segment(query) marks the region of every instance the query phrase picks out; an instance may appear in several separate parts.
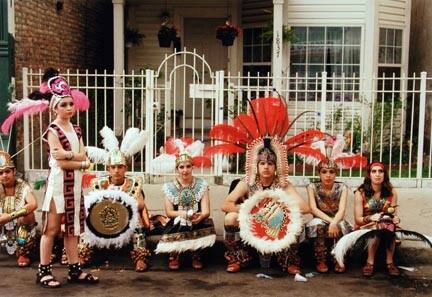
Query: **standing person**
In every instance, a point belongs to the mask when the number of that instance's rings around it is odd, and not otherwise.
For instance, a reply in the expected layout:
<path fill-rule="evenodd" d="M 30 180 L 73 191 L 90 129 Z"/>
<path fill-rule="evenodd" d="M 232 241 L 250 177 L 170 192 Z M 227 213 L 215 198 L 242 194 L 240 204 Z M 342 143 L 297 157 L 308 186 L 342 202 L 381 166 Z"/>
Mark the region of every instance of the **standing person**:
<path fill-rule="evenodd" d="M 398 199 L 397 194 L 390 181 L 389 175 L 383 163 L 379 162 L 374 162 L 369 165 L 363 184 L 360 185 L 355 193 L 355 206 L 354 213 L 356 226 L 361 228 L 374 227 L 373 222 L 380 222 L 384 214 L 387 213 L 390 207 L 394 209 L 397 204 Z M 372 276 L 374 272 L 375 255 L 380 243 L 384 244 L 386 248 L 386 264 L 389 275 L 396 276 L 400 274 L 399 269 L 394 265 L 395 237 L 382 237 L 374 236 L 367 246 L 367 259 L 363 271 L 363 276 Z M 400 224 L 400 219 L 392 212 L 392 220 L 395 225 Z"/>
<path fill-rule="evenodd" d="M 156 253 L 169 253 L 169 261 L 168 266 L 170 270 L 178 270 L 180 267 L 180 255 L 187 251 L 192 251 L 192 267 L 199 270 L 203 267 L 200 250 L 211 246 L 215 243 L 216 235 L 212 220 L 209 219 L 210 213 L 210 202 L 208 184 L 204 179 L 194 177 L 192 172 L 194 164 L 193 158 L 187 153 L 181 152 L 175 162 L 176 173 L 177 173 L 175 180 L 164 184 L 163 189 L 165 196 L 165 210 L 166 214 L 170 219 L 156 249 Z"/>
<path fill-rule="evenodd" d="M 136 128 L 130 128 L 127 130 L 120 146 L 118 141 L 113 131 L 106 126 L 100 132 L 103 138 L 102 142 L 105 149 L 101 149 L 94 147 L 86 147 L 87 153 L 91 161 L 95 163 L 102 163 L 107 166 L 108 175 L 93 178 L 90 183 L 92 191 L 111 190 L 116 190 L 121 191 L 127 194 L 135 201 L 137 206 L 136 211 L 133 215 L 137 216 L 137 227 L 131 232 L 131 236 L 127 237 L 121 236 L 113 237 L 108 240 L 89 240 L 101 244 L 94 244 L 100 247 L 113 246 L 107 242 L 113 243 L 115 239 L 119 246 L 128 243 L 133 239 L 133 246 L 130 253 L 132 261 L 134 262 L 136 272 L 142 272 L 148 270 L 148 260 L 151 254 L 150 250 L 146 246 L 146 234 L 150 232 L 151 226 L 149 215 L 145 202 L 145 197 L 143 189 L 143 176 L 128 174 L 128 162 L 134 155 L 142 150 L 147 142 L 147 132 Z M 86 264 L 91 261 L 91 257 L 93 253 L 93 246 L 84 243 L 80 245 L 81 264 Z M 96 236 L 93 232 L 90 234 L 85 233 L 84 240 L 88 236 L 92 237 Z M 89 203 L 91 208 L 94 204 Z M 89 196 L 85 199 L 91 199 Z"/>
<path fill-rule="evenodd" d="M 48 288 L 56 288 L 61 285 L 52 274 L 52 268 L 50 263 L 54 239 L 57 234 L 62 231 L 69 265 L 68 282 L 93 284 L 99 280 L 89 273 L 83 272 L 79 264 L 78 251 L 78 237 L 84 230 L 84 206 L 81 185 L 82 171 L 91 165 L 87 159 L 81 133 L 81 128 L 71 123 L 71 119 L 75 114 L 75 110 L 87 110 L 89 106 L 89 101 L 85 94 L 77 90 L 71 90 L 68 83 L 63 77 L 59 76 L 57 71 L 51 68 L 44 73 L 40 89 L 29 95 L 31 99 L 25 98 L 9 106 L 10 114 L 1 127 L 3 133 L 7 133 L 16 118 L 25 114 L 32 114 L 41 112 L 48 108 L 54 113 L 55 119 L 49 126 L 47 130 L 43 135 L 49 146 L 49 165 L 50 169 L 47 181 L 47 187 L 42 207 L 42 218 L 43 222 L 40 249 L 40 262 L 36 281 L 40 286 Z"/>
<path fill-rule="evenodd" d="M 10 156 L 7 152 L 0 151 L 0 230 L 3 229 L 0 233 L 5 236 L 6 249 L 9 255 L 16 254 L 18 267 L 27 267 L 31 263 L 30 258 L 35 247 L 36 224 L 35 219 L 34 212 L 37 208 L 37 202 L 35 197 L 29 184 L 21 178 L 17 178 L 15 165 Z"/>

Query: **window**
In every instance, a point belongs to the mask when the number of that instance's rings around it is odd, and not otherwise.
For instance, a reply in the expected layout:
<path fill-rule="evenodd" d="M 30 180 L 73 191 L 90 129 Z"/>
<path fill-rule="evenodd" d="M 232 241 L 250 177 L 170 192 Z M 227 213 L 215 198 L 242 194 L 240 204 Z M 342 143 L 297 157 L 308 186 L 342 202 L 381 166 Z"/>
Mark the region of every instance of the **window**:
<path fill-rule="evenodd" d="M 247 76 L 249 72 L 251 77 L 261 76 L 266 77 L 271 71 L 271 58 L 272 52 L 271 41 L 266 41 L 261 38 L 264 28 L 260 27 L 256 28 L 245 28 L 243 31 L 244 36 L 243 39 L 243 75 Z M 257 79 L 251 79 L 249 83 L 252 85 L 257 85 L 258 82 Z"/>
<path fill-rule="evenodd" d="M 379 37 L 379 64 L 390 64 L 392 65 L 397 64 L 401 65 L 402 49 L 402 30 L 398 29 L 384 28 L 380 28 Z"/>
<path fill-rule="evenodd" d="M 355 93 L 354 91 L 359 89 L 359 79 L 351 79 L 354 77 L 358 78 L 360 74 L 361 38 L 361 27 L 304 27 L 294 26 L 292 28 L 296 37 L 296 41 L 291 44 L 290 51 L 290 77 L 309 77 L 303 81 L 296 81 L 297 85 L 294 87 L 298 90 L 301 85 L 305 88 L 305 95 L 300 99 L 306 99 L 313 100 L 316 95 L 312 92 L 306 92 L 306 90 L 316 90 L 321 88 L 319 86 L 320 80 L 311 79 L 317 76 L 321 76 L 321 72 L 327 72 L 328 80 L 327 90 L 339 91 L 334 93 L 335 100 L 347 100 L 352 100 Z M 348 78 L 343 81 L 339 79 L 332 80 L 332 76 L 339 77 L 344 76 Z"/>

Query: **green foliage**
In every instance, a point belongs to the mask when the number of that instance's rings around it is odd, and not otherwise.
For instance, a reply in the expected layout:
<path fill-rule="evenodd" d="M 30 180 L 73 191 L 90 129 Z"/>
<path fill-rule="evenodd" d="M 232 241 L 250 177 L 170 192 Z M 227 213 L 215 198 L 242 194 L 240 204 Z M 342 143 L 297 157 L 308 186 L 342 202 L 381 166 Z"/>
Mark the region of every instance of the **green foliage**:
<path fill-rule="evenodd" d="M 297 38 L 294 31 L 286 25 L 283 25 L 282 33 L 283 31 L 282 41 L 285 43 L 291 43 L 296 42 Z M 273 22 L 269 22 L 263 31 L 262 35 L 261 33 L 261 38 L 266 42 L 271 42 L 273 39 Z"/>
<path fill-rule="evenodd" d="M 125 43 L 131 43 L 131 44 L 136 46 L 140 45 L 143 38 L 145 38 L 145 35 L 140 33 L 138 29 L 130 27 L 127 27 L 125 31 Z"/>

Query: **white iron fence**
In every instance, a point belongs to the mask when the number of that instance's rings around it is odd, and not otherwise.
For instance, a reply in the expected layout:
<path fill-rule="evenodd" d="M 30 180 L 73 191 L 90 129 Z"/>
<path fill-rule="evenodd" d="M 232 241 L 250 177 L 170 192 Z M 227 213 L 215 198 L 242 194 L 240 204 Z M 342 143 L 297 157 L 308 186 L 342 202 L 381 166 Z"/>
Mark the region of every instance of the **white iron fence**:
<path fill-rule="evenodd" d="M 222 71 L 212 72 L 204 57 L 184 51 L 166 57 L 158 71 L 148 70 L 129 73 L 120 73 L 68 71 L 62 74 L 69 80 L 72 87 L 78 88 L 88 94 L 92 104 L 88 111 L 76 114 L 76 122 L 83 128 L 85 145 L 99 145 L 101 141 L 98 131 L 105 125 L 113 127 L 119 136 L 129 127 L 135 126 L 151 131 L 152 138 L 144 151 L 135 157 L 130 169 L 153 175 L 149 162 L 159 154 L 159 148 L 168 137 L 193 137 L 209 144 L 208 132 L 212 125 L 225 122 L 230 123 L 234 115 L 247 110 L 246 99 L 276 95 L 273 85 L 283 86 L 276 92 L 286 99 L 290 120 L 303 111 L 311 111 L 295 122 L 289 134 L 293 134 L 312 128 L 324 130 L 331 134 L 343 134 L 349 142 L 346 149 L 364 154 L 371 160 L 378 160 L 387 164 L 392 178 L 413 182 L 418 187 L 429 187 L 432 183 L 432 163 L 431 79 L 425 72 L 409 77 L 339 77 L 318 72 L 315 77 L 287 76 L 283 77 L 236 75 Z M 42 114 L 24 119 L 24 145 L 29 144 L 25 152 L 25 171 L 47 169 L 44 145 L 39 137 L 46 128 L 52 116 L 48 114 Z M 228 158 L 214 157 L 212 169 L 198 170 L 197 174 L 207 176 L 235 176 L 243 174 L 244 154 Z M 34 71 L 23 68 L 23 91 L 24 97 L 39 87 L 43 71 Z M 315 168 L 306 164 L 297 156 L 290 156 L 291 176 L 306 177 L 316 176 Z M 352 178 L 364 176 L 363 170 L 341 170 L 339 175 Z"/>

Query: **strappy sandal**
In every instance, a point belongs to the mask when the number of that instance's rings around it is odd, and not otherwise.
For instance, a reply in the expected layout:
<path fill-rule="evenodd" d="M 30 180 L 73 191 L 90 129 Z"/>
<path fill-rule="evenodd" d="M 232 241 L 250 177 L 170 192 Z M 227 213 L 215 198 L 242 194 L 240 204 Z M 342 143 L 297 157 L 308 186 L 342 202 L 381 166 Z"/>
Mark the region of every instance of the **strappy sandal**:
<path fill-rule="evenodd" d="M 66 249 L 64 248 L 63 247 L 60 261 L 61 266 L 62 265 L 68 265 L 68 260 L 66 252 Z"/>
<path fill-rule="evenodd" d="M 81 263 L 77 263 L 73 264 L 69 264 L 69 268 L 68 277 L 67 279 L 68 283 L 90 284 L 95 284 L 99 282 L 99 279 L 94 276 L 90 273 L 86 273 L 82 271 L 80 264 Z M 82 277 L 81 277 L 84 273 L 85 275 L 86 276 Z"/>
<path fill-rule="evenodd" d="M 52 275 L 52 267 L 50 264 L 46 265 L 39 264 L 38 268 L 38 272 L 36 275 L 36 284 L 39 284 L 41 287 L 53 289 L 61 287 L 61 283 Z"/>
<path fill-rule="evenodd" d="M 317 264 L 316 267 L 317 272 L 322 273 L 327 273 L 328 271 L 328 266 L 325 264 L 327 263 L 321 262 Z"/>
<path fill-rule="evenodd" d="M 29 260 L 31 259 L 25 256 L 20 255 L 18 258 L 17 263 L 19 267 L 26 267 L 30 266 L 31 261 Z"/>
<path fill-rule="evenodd" d="M 135 271 L 138 272 L 145 272 L 148 268 L 148 267 L 145 261 L 143 260 L 138 260 L 135 265 Z"/>
<path fill-rule="evenodd" d="M 363 276 L 368 277 L 372 276 L 374 272 L 374 265 L 367 262 L 366 263 L 362 270 L 363 274 Z"/>
<path fill-rule="evenodd" d="M 226 270 L 227 272 L 234 273 L 240 271 L 241 267 L 241 266 L 240 262 L 233 262 L 228 264 Z"/>
<path fill-rule="evenodd" d="M 387 263 L 387 267 L 388 273 L 390 276 L 400 276 L 400 272 L 398 268 L 393 264 L 395 263 Z"/>
<path fill-rule="evenodd" d="M 174 271 L 175 270 L 179 270 L 180 266 L 179 257 L 179 255 L 170 255 L 169 260 L 168 267 L 169 269 Z"/>
<path fill-rule="evenodd" d="M 192 257 L 192 267 L 197 270 L 199 270 L 203 268 L 203 264 L 202 264 L 200 256 L 196 254 L 195 253 Z"/>

